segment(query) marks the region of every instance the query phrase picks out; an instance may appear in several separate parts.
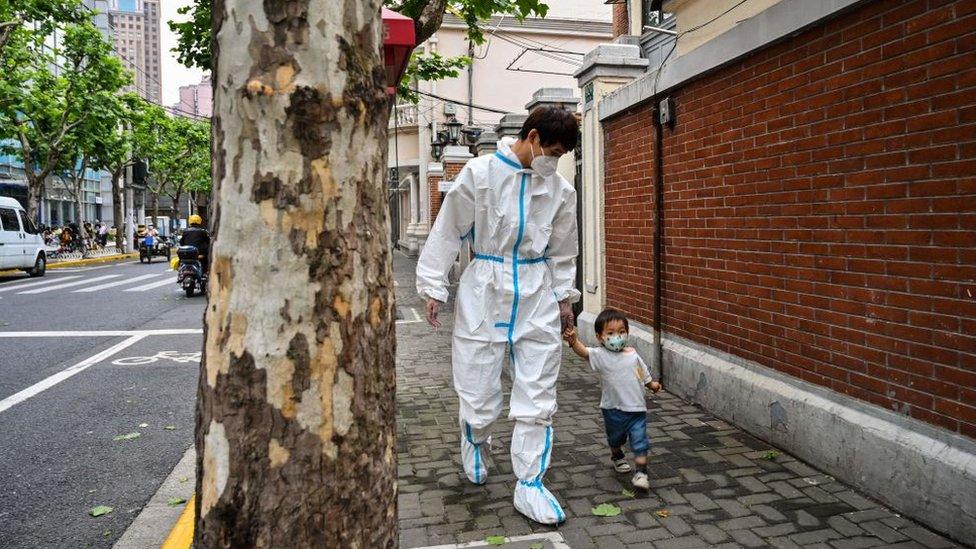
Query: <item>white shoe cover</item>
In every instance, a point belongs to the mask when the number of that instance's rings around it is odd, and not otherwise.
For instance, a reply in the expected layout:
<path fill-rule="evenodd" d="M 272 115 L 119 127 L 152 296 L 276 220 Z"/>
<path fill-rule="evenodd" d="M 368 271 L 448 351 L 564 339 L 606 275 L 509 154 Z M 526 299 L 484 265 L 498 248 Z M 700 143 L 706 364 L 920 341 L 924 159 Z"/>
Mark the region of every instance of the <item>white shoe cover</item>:
<path fill-rule="evenodd" d="M 553 494 L 539 481 L 518 481 L 514 493 L 514 507 L 522 514 L 528 518 L 540 524 L 555 525 L 565 521 L 565 513 Z"/>
<path fill-rule="evenodd" d="M 477 485 L 481 485 L 485 483 L 488 475 L 485 457 L 487 453 L 486 450 L 490 448 L 490 437 L 479 443 L 474 437 L 470 425 L 465 424 L 461 439 L 461 455 L 464 471 L 469 481 Z"/>

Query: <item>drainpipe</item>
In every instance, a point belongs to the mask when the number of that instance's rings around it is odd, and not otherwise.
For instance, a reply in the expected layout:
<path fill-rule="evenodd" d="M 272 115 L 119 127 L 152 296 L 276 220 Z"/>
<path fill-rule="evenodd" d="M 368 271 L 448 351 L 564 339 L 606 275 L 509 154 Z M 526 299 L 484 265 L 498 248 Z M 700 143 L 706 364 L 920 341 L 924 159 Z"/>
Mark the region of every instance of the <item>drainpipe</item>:
<path fill-rule="evenodd" d="M 471 61 L 468 66 L 467 73 L 468 97 L 468 112 L 467 121 L 469 126 L 474 126 L 473 117 L 473 78 L 474 56 L 474 47 L 473 43 L 469 38 L 468 43 L 468 56 Z"/>
<path fill-rule="evenodd" d="M 653 348 L 652 361 L 659 366 L 662 383 L 666 386 L 664 379 L 662 333 L 662 288 L 663 278 L 662 274 L 663 266 L 663 223 L 664 203 L 663 180 L 663 139 L 664 135 L 660 115 L 660 104 L 656 102 L 652 112 L 652 123 L 654 127 L 654 176 L 653 180 L 654 196 L 653 268 L 654 288 L 653 329 Z"/>

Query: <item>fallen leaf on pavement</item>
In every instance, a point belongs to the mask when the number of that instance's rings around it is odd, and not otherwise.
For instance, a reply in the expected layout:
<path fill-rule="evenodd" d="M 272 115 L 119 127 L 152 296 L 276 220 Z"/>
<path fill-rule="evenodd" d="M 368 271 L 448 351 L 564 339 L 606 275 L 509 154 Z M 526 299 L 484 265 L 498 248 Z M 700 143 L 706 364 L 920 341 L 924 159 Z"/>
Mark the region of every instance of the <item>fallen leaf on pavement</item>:
<path fill-rule="evenodd" d="M 147 428 L 149 425 L 146 423 L 142 423 L 138 425 L 140 426 L 138 427 L 143 428 Z"/>
<path fill-rule="evenodd" d="M 494 545 L 498 546 L 506 544 L 506 538 L 503 536 L 486 536 L 485 541 L 490 545 Z"/>
<path fill-rule="evenodd" d="M 662 518 L 665 518 L 669 517 L 670 512 L 666 509 L 662 509 L 654 513 L 658 516 Z"/>
<path fill-rule="evenodd" d="M 621 509 L 615 505 L 608 503 L 604 503 L 599 505 L 591 510 L 594 516 L 611 517 L 616 516 L 621 513 Z"/>
<path fill-rule="evenodd" d="M 779 452 L 774 450 L 770 450 L 765 453 L 761 456 L 761 459 L 772 461 L 776 459 L 780 454 Z"/>
<path fill-rule="evenodd" d="M 179 476 L 179 482 L 183 483 L 187 481 L 188 479 L 189 478 L 185 476 L 181 476 L 180 478 Z"/>
<path fill-rule="evenodd" d="M 172 497 L 168 499 L 167 504 L 172 507 L 173 507 L 186 503 L 186 499 L 184 498 L 176 497 Z"/>
<path fill-rule="evenodd" d="M 114 508 L 102 505 L 100 505 L 90 509 L 89 514 L 93 517 L 98 517 L 112 512 Z"/>
<path fill-rule="evenodd" d="M 126 434 L 113 437 L 113 441 L 129 440 L 141 437 L 141 432 L 131 432 Z"/>
<path fill-rule="evenodd" d="M 174 430 L 176 429 L 175 425 L 167 425 L 163 427 L 166 430 Z"/>
<path fill-rule="evenodd" d="M 635 498 L 637 494 L 629 490 L 625 489 L 622 491 L 622 495 L 629 498 Z"/>
<path fill-rule="evenodd" d="M 543 543 L 534 543 L 528 547 L 530 548 L 528 549 L 543 549 L 544 547 Z"/>

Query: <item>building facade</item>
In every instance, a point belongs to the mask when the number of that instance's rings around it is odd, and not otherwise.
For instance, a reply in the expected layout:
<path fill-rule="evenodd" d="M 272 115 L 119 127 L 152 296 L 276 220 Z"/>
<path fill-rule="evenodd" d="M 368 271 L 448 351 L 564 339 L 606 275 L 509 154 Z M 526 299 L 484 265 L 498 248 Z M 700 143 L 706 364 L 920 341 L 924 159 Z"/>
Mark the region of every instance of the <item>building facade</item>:
<path fill-rule="evenodd" d="M 128 91 L 134 91 L 152 103 L 161 104 L 161 84 L 160 17 L 158 0 L 109 0 L 108 22 L 117 55 L 122 59 L 124 67 L 133 73 L 134 82 Z"/>
<path fill-rule="evenodd" d="M 575 88 L 574 72 L 579 68 L 586 51 L 611 38 L 610 7 L 582 0 L 552 2 L 549 16 L 544 19 L 527 19 L 521 24 L 510 17 L 495 17 L 485 25 L 487 43 L 470 50 L 466 35 L 466 24 L 448 15 L 437 33 L 417 49 L 424 53 L 438 53 L 443 56 L 471 55 L 473 63 L 456 78 L 415 83 L 420 95 L 419 104 L 398 104 L 392 113 L 389 128 L 390 197 L 393 226 L 393 244 L 410 254 L 419 253 L 434 218 L 441 191 L 431 186 L 431 181 L 450 181 L 454 176 L 443 173 L 444 167 L 453 164 L 432 156 L 431 143 L 449 120 L 455 119 L 467 128 L 478 128 L 486 139 L 497 139 L 493 132 L 505 113 L 524 113 L 534 94 L 542 88 Z M 469 133 L 469 138 L 460 140 L 463 149 L 474 150 L 476 135 Z M 570 101 L 574 106 L 578 99 L 570 90 Z"/>
<path fill-rule="evenodd" d="M 195 84 L 179 87 L 179 102 L 172 107 L 171 112 L 178 115 L 194 117 L 209 117 L 212 115 L 213 97 L 212 85 L 210 75 L 204 75 L 199 84 Z"/>
<path fill-rule="evenodd" d="M 578 74 L 584 106 L 584 330 L 592 333 L 593 318 L 604 307 L 616 307 L 632 318 L 632 338 L 662 374 L 665 387 L 864 490 L 908 515 L 969 544 L 976 536 L 976 152 L 976 9 L 972 2 L 767 0 L 752 2 L 688 0 L 630 1 L 616 11 L 616 27 L 628 33 L 590 52 Z"/>

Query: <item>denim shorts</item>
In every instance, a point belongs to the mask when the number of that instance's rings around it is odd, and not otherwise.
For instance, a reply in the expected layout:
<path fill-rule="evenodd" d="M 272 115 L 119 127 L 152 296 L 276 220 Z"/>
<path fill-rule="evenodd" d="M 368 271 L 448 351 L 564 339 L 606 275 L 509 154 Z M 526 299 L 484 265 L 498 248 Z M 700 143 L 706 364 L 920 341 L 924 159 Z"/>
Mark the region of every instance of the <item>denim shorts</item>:
<path fill-rule="evenodd" d="M 646 412 L 631 412 L 614 409 L 601 409 L 603 414 L 608 442 L 612 448 L 620 448 L 628 439 L 632 451 L 635 456 L 642 456 L 647 455 L 650 446 L 646 431 L 647 423 Z"/>

